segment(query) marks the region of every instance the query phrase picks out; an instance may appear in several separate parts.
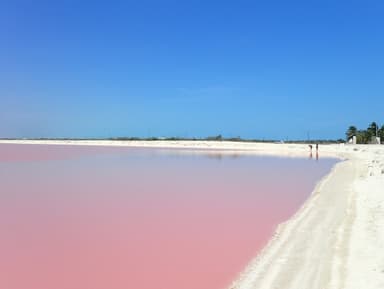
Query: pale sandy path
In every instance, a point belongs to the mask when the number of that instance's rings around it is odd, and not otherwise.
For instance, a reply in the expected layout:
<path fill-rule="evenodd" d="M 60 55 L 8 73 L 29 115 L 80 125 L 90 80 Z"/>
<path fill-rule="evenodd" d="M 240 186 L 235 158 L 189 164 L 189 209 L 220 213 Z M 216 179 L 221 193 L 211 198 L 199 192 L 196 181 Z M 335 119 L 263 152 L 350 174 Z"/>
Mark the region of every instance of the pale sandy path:
<path fill-rule="evenodd" d="M 359 146 L 325 145 L 320 147 L 320 157 L 332 156 L 347 160 L 337 164 L 329 175 L 320 182 L 311 196 L 294 216 L 284 224 L 280 225 L 271 241 L 240 275 L 238 279 L 229 287 L 233 289 L 384 289 L 384 146 Z M 181 148 L 193 151 L 197 149 L 208 153 L 236 154 L 243 153 L 276 155 L 289 157 L 308 156 L 308 146 L 299 144 L 264 144 L 232 142 L 194 141 L 49 141 L 0 141 L 0 143 L 24 143 L 122 146 L 141 147 Z"/>

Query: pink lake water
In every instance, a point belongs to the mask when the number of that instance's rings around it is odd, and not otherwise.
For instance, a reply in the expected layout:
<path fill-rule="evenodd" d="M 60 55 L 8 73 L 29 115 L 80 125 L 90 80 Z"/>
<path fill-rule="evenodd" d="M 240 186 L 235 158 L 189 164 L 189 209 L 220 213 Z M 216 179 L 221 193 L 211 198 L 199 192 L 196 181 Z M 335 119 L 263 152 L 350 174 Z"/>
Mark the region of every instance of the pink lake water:
<path fill-rule="evenodd" d="M 225 289 L 266 243 L 273 233 L 277 225 L 291 217 L 309 196 L 315 185 L 336 163 L 336 159 L 281 158 L 172 150 L 102 147 L 23 145 L 0 144 L 0 289 Z"/>

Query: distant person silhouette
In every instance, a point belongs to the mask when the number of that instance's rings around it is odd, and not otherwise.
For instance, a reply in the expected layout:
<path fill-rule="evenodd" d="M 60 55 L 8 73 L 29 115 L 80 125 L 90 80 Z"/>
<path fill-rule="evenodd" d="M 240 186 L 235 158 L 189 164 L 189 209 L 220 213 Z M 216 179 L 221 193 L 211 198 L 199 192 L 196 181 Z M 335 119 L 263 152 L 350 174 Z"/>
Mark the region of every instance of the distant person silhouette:
<path fill-rule="evenodd" d="M 311 144 L 309 144 L 310 153 L 309 157 L 311 160 L 313 156 L 312 153 L 312 148 L 313 148 Z"/>
<path fill-rule="evenodd" d="M 319 158 L 319 153 L 318 152 L 319 146 L 320 145 L 316 144 L 316 160 L 320 159 Z"/>

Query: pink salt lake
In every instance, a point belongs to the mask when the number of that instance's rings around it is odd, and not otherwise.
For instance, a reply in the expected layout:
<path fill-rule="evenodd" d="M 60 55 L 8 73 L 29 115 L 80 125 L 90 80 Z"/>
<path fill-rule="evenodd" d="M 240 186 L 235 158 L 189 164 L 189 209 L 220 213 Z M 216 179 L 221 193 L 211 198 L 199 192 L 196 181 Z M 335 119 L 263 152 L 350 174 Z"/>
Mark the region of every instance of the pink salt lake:
<path fill-rule="evenodd" d="M 238 274 L 266 243 L 279 223 L 291 217 L 308 197 L 315 185 L 337 161 L 333 159 L 318 159 L 265 157 L 245 155 L 225 155 L 174 150 L 102 147 L 23 145 L 0 144 L 0 289 L 225 289 Z"/>

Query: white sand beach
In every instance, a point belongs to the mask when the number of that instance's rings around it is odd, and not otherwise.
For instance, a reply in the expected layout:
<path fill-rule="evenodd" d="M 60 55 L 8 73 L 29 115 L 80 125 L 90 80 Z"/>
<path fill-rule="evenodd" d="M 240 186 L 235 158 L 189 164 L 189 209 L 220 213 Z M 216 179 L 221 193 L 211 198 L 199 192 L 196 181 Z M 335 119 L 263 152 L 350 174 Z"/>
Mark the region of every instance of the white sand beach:
<path fill-rule="evenodd" d="M 309 198 L 292 218 L 279 226 L 271 240 L 258 256 L 254 258 L 229 288 L 234 289 L 340 289 L 375 289 L 384 288 L 384 146 L 376 145 L 320 145 L 319 157 L 332 156 L 345 160 L 336 165 L 326 177 L 320 181 Z M 17 143 L 89 145 L 147 147 L 182 148 L 190 150 L 202 150 L 210 152 L 231 153 L 241 153 L 264 154 L 280 156 L 308 156 L 309 150 L 306 144 L 281 144 L 203 141 L 56 141 L 2 140 L 0 143 Z"/>

